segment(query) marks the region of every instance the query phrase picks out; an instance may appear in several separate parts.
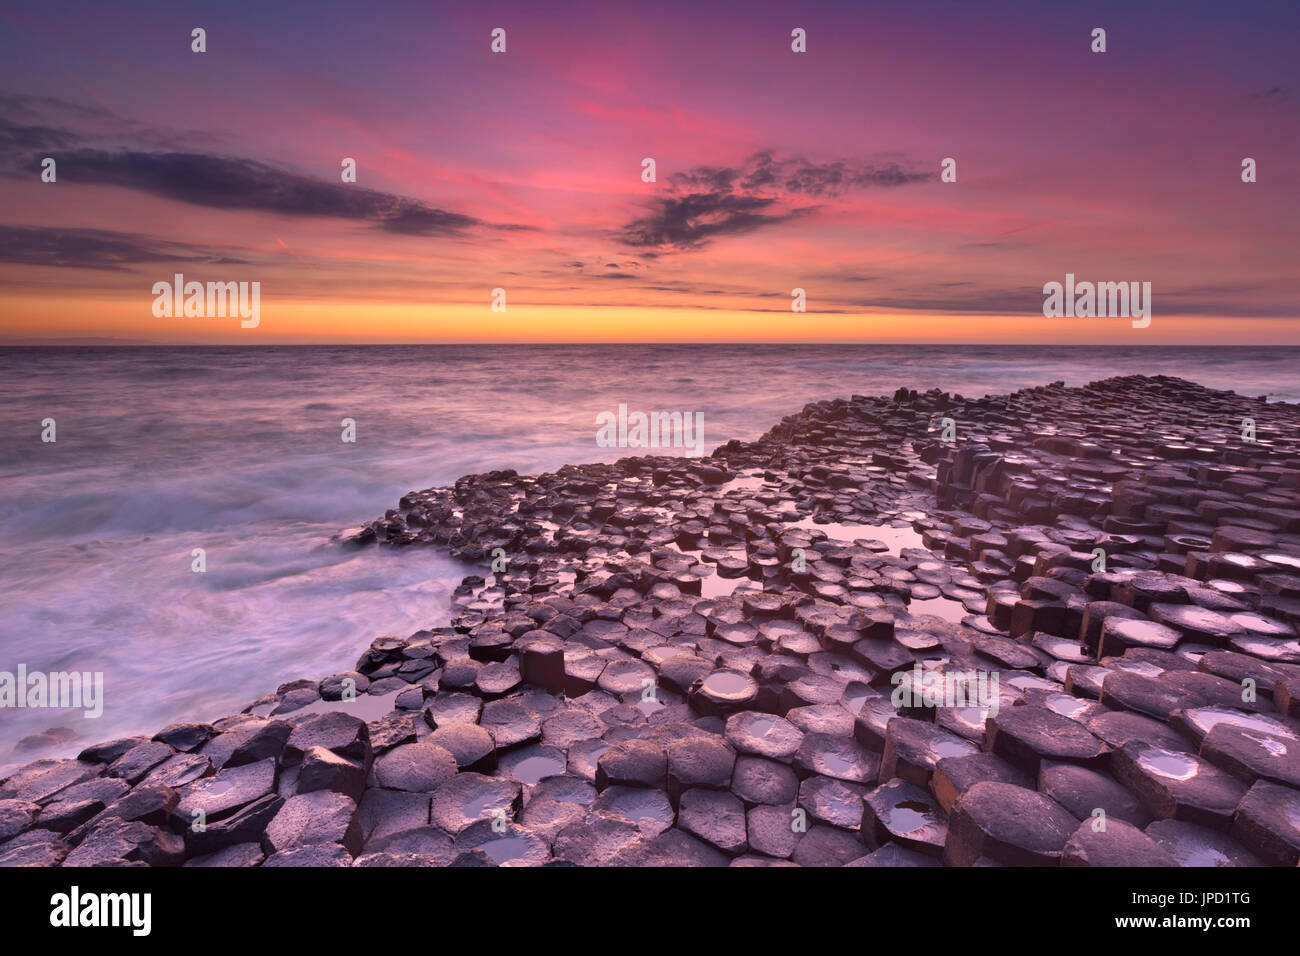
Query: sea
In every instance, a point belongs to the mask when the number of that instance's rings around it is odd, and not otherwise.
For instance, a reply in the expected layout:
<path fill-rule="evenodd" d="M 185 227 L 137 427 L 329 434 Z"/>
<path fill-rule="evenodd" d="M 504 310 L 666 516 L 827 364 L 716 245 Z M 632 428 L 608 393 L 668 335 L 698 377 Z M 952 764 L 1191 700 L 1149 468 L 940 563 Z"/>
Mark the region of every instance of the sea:
<path fill-rule="evenodd" d="M 0 707 L 0 766 L 74 754 L 87 745 L 124 735 L 151 734 L 173 721 L 218 719 L 294 678 L 316 678 L 349 669 L 374 637 L 447 624 L 449 593 L 466 574 L 482 572 L 428 548 L 357 550 L 340 544 L 339 532 L 384 514 L 407 491 L 452 483 L 463 474 L 506 468 L 533 474 L 571 463 L 615 460 L 638 451 L 597 445 L 596 416 L 618 411 L 702 413 L 707 449 L 733 438 L 751 441 L 810 401 L 935 387 L 974 398 L 1062 380 L 1069 386 L 1122 374 L 1168 374 L 1274 401 L 1300 402 L 1300 348 L 903 346 L 575 345 L 557 346 L 49 347 L 0 348 L 0 671 L 102 673 L 103 714 L 88 717 L 81 709 Z M 44 748 L 13 751 L 20 739 L 52 730 Z"/>

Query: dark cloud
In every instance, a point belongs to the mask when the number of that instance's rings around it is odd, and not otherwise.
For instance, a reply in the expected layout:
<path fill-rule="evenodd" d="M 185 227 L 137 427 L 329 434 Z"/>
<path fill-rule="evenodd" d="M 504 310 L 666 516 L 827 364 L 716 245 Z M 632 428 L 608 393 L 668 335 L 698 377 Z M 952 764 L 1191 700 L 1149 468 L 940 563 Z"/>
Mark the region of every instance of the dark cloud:
<path fill-rule="evenodd" d="M 665 185 L 668 195 L 654 201 L 648 214 L 629 222 L 616 237 L 625 245 L 643 250 L 642 255 L 652 257 L 658 253 L 696 249 L 719 237 L 742 234 L 809 214 L 817 207 L 800 201 L 830 199 L 855 190 L 896 187 L 935 179 L 937 174 L 908 171 L 896 163 L 877 164 L 842 161 L 820 164 L 797 158 L 778 158 L 770 152 L 760 152 L 738 167 L 700 166 L 671 176 Z"/>
<path fill-rule="evenodd" d="M 4 117 L 0 117 L 0 154 L 9 155 L 35 150 L 42 152 L 51 150 L 68 148 L 78 143 L 78 138 L 65 130 L 44 125 L 23 123 Z M 31 171 L 39 172 L 41 156 L 33 156 L 29 163 Z"/>
<path fill-rule="evenodd" d="M 227 138 L 215 133 L 195 130 L 162 129 L 111 112 L 99 106 L 78 104 L 52 97 L 0 93 L 0 115 L 19 125 L 33 125 L 37 123 L 54 128 L 63 137 L 70 138 L 73 145 L 140 149 L 144 147 L 163 150 L 211 151 Z M 37 148 L 39 144 L 27 142 L 25 148 Z"/>
<path fill-rule="evenodd" d="M 488 224 L 474 217 L 433 207 L 423 201 L 349 184 L 318 179 L 261 162 L 189 148 L 140 149 L 139 143 L 166 143 L 166 133 L 108 116 L 102 111 L 49 98 L 0 94 L 0 155 L 10 176 L 37 175 L 43 158 L 50 155 L 57 161 L 59 183 L 112 185 L 206 208 L 252 210 L 294 217 L 327 217 L 367 223 L 392 234 L 411 236 L 457 236 L 471 229 L 527 230 L 531 227 Z M 44 116 L 61 117 L 86 133 L 75 132 L 64 125 L 47 125 Z M 178 133 L 176 142 L 203 134 Z M 134 145 L 124 148 L 116 144 L 126 138 Z"/>
<path fill-rule="evenodd" d="M 482 223 L 475 218 L 431 207 L 417 200 L 341 183 L 335 184 L 286 171 L 252 160 L 192 153 L 150 153 L 80 149 L 53 153 L 58 165 L 60 182 L 117 186 L 199 206 L 221 209 L 244 209 L 298 217 L 330 217 L 372 223 L 385 231 L 403 235 L 440 236 L 457 234 Z"/>
<path fill-rule="evenodd" d="M 769 152 L 755 154 L 748 162 L 742 185 L 748 191 L 776 188 L 787 193 L 815 197 L 836 197 L 850 191 L 880 187 L 888 188 L 937 179 L 936 173 L 908 171 L 896 163 L 874 164 L 843 161 L 821 164 L 798 159 L 778 159 Z"/>
<path fill-rule="evenodd" d="M 623 230 L 622 241 L 629 246 L 647 248 L 684 250 L 698 247 L 717 237 L 747 233 L 763 226 L 787 220 L 802 211 L 767 212 L 778 204 L 776 199 L 714 192 L 702 192 L 658 200 L 651 214 L 628 224 Z"/>
<path fill-rule="evenodd" d="M 49 227 L 0 226 L 0 261 L 30 266 L 48 266 L 116 271 L 126 271 L 130 265 L 163 261 L 172 262 L 196 262 L 210 264 L 246 264 L 246 260 L 233 258 L 207 247 L 190 244 L 157 240 L 146 236 L 105 230 Z"/>

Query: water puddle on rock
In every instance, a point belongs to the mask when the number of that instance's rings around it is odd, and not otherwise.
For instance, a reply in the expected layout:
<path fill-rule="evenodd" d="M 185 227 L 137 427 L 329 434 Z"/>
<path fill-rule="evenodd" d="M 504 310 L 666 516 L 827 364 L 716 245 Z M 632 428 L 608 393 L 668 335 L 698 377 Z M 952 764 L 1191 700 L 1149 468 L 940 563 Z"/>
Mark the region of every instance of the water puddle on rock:
<path fill-rule="evenodd" d="M 1196 775 L 1198 768 L 1197 761 L 1190 756 L 1160 749 L 1154 748 L 1142 752 L 1137 763 L 1150 772 L 1163 777 L 1179 780 L 1187 780 Z"/>
<path fill-rule="evenodd" d="M 532 843 L 526 838 L 519 835 L 509 837 L 502 837 L 482 843 L 477 848 L 482 850 L 498 865 L 526 857 L 532 848 Z"/>
<path fill-rule="evenodd" d="M 887 816 L 887 826 L 893 832 L 901 834 L 911 834 L 928 827 L 936 826 L 937 822 L 928 805 L 913 801 L 905 801 L 889 809 Z"/>
<path fill-rule="evenodd" d="M 732 698 L 745 695 L 752 687 L 752 680 L 741 674 L 722 671 L 712 673 L 706 677 L 702 685 L 704 689 L 716 696 L 726 698 Z"/>
<path fill-rule="evenodd" d="M 1187 712 L 1187 719 L 1203 734 L 1208 734 L 1217 724 L 1224 722 L 1240 727 L 1245 730 L 1293 739 L 1297 739 L 1295 734 L 1284 724 L 1267 716 L 1253 715 L 1234 710 L 1217 708 L 1200 708 Z"/>
<path fill-rule="evenodd" d="M 913 614 L 926 614 L 935 616 L 950 623 L 959 624 L 969 613 L 960 602 L 944 597 L 937 597 L 932 599 L 918 600 L 912 600 L 908 606 L 909 612 Z"/>
<path fill-rule="evenodd" d="M 543 755 L 538 755 L 525 758 L 515 765 L 510 773 L 513 779 L 525 784 L 535 784 L 547 776 L 559 775 L 565 772 L 568 763 L 562 758 Z"/>
<path fill-rule="evenodd" d="M 926 549 L 921 536 L 909 526 L 896 528 L 886 525 L 857 525 L 841 523 L 818 523 L 812 518 L 807 518 L 786 525 L 785 529 L 820 530 L 833 540 L 851 543 L 856 540 L 878 541 L 887 546 L 892 553 L 899 555 L 904 548 Z"/>

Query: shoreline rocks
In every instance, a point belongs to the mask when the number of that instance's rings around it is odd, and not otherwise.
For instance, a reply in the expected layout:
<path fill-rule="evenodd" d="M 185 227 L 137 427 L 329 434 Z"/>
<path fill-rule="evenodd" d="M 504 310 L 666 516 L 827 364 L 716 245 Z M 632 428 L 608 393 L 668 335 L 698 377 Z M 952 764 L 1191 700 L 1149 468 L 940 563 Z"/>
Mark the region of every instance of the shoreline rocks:
<path fill-rule="evenodd" d="M 286 684 L 233 716 L 85 748 L 78 757 L 0 770 L 0 865 L 1297 865 L 1300 829 L 1300 407 L 1252 400 L 1171 378 L 1128 376 L 1068 389 L 1060 383 L 977 401 L 933 390 L 812 403 L 753 442 L 730 441 L 702 459 L 641 456 L 526 477 L 503 469 L 402 496 L 397 508 L 346 537 L 353 546 L 435 547 L 484 567 L 455 590 L 446 625 L 373 640 L 350 672 Z"/>

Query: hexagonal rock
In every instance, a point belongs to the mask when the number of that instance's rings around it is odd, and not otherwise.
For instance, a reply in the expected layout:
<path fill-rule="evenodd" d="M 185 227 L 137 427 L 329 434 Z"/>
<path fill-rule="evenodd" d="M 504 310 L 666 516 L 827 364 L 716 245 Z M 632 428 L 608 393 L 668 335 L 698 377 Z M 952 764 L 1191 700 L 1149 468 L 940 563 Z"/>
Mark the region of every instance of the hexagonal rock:
<path fill-rule="evenodd" d="M 694 683 L 714 669 L 710 662 L 693 654 L 684 653 L 667 658 L 659 665 L 659 681 L 663 686 L 680 693 L 687 693 Z"/>
<path fill-rule="evenodd" d="M 641 660 L 631 659 L 611 660 L 601 672 L 597 685 L 600 689 L 619 697 L 629 694 L 642 694 L 645 680 L 650 682 L 650 686 L 657 684 L 657 676 L 653 668 Z"/>
<path fill-rule="evenodd" d="M 154 785 L 179 788 L 205 776 L 212 772 L 212 765 L 209 758 L 200 754 L 178 753 L 153 769 L 142 781 L 141 786 Z"/>
<path fill-rule="evenodd" d="M 503 699 L 490 702 L 484 705 L 479 724 L 491 734 L 497 748 L 504 749 L 539 740 L 541 736 L 542 723 L 540 717 L 531 711 L 516 699 Z"/>
<path fill-rule="evenodd" d="M 865 702 L 856 716 L 849 715 L 853 722 L 852 733 L 856 740 L 870 750 L 883 751 L 888 724 L 899 717 L 899 711 L 888 697 L 870 699 Z M 787 717 L 807 732 L 835 732 L 827 728 L 809 726 L 805 716 L 815 708 L 803 708 L 788 712 Z M 850 714 L 844 707 L 822 708 L 822 718 L 817 723 L 838 723 L 836 712 Z"/>
<path fill-rule="evenodd" d="M 562 642 L 549 637 L 526 637 L 519 642 L 520 674 L 525 682 L 539 686 L 556 693 L 562 692 L 565 683 L 564 654 Z M 539 634 L 543 632 L 528 632 L 532 634 Z"/>
<path fill-rule="evenodd" d="M 410 713 L 393 713 L 387 717 L 367 723 L 367 731 L 370 737 L 373 755 L 403 744 L 416 742 L 417 738 L 415 719 Z M 427 719 L 429 711 L 425 710 L 424 715 Z"/>
<path fill-rule="evenodd" d="M 813 733 L 805 736 L 794 758 L 794 768 L 802 777 L 817 774 L 861 784 L 870 784 L 876 781 L 880 762 L 878 756 L 864 748 L 852 737 Z"/>
<path fill-rule="evenodd" d="M 707 716 L 725 717 L 753 706 L 758 697 L 759 687 L 753 677 L 742 671 L 729 668 L 722 668 L 700 677 L 691 685 L 688 695 L 692 706 L 699 712 Z"/>
<path fill-rule="evenodd" d="M 183 867 L 221 867 L 225 868 L 258 866 L 264 861 L 265 855 L 259 844 L 250 842 L 233 845 L 213 853 L 191 858 L 184 863 Z"/>
<path fill-rule="evenodd" d="M 835 704 L 841 700 L 844 690 L 844 683 L 833 678 L 818 674 L 807 674 L 786 684 L 780 693 L 777 710 L 784 715 L 791 709 L 818 704 Z"/>
<path fill-rule="evenodd" d="M 838 779 L 818 775 L 805 778 L 799 786 L 798 805 L 806 810 L 810 819 L 851 831 L 859 831 L 862 820 L 862 801 L 868 788 Z"/>
<path fill-rule="evenodd" d="M 674 825 L 676 814 L 664 790 L 637 787 L 611 786 L 599 795 L 592 805 L 591 810 L 598 814 L 625 820 L 636 825 L 647 838 L 653 838 Z"/>
<path fill-rule="evenodd" d="M 1229 707 L 1205 706 L 1175 712 L 1171 717 L 1170 726 L 1195 743 L 1197 750 L 1210 732 L 1217 726 L 1224 723 L 1236 725 L 1246 730 L 1290 739 L 1299 736 L 1292 723 L 1275 715 L 1248 713 Z"/>
<path fill-rule="evenodd" d="M 879 742 L 874 746 L 856 733 L 856 716 L 839 703 L 826 705 L 813 705 L 792 709 L 786 713 L 785 718 L 798 729 L 805 733 L 819 732 L 843 736 L 851 734 L 869 749 L 880 749 L 883 745 L 883 732 L 884 726 L 882 722 Z M 882 698 L 879 702 L 873 699 L 864 704 L 863 713 L 875 703 L 881 703 L 895 714 L 887 699 Z"/>
<path fill-rule="evenodd" d="M 792 803 L 796 798 L 799 787 L 799 780 L 792 768 L 784 764 L 751 755 L 744 755 L 737 758 L 733 771 L 730 787 L 731 791 L 748 805 L 762 804 L 781 805 Z"/>
<path fill-rule="evenodd" d="M 92 827 L 102 820 L 111 817 L 130 822 L 137 821 L 153 826 L 167 826 L 174 819 L 172 815 L 179 802 L 180 794 L 175 790 L 166 786 L 142 784 L 109 804 L 99 819 L 92 821 Z"/>
<path fill-rule="evenodd" d="M 866 794 L 862 804 L 861 828 L 863 837 L 869 846 L 880 847 L 892 841 L 903 847 L 937 858 L 942 856 L 946 842 L 948 826 L 944 814 L 927 791 L 905 781 L 896 779 L 882 785 Z"/>
<path fill-rule="evenodd" d="M 104 808 L 103 802 L 97 799 L 77 800 L 56 800 L 46 805 L 38 816 L 37 827 L 59 833 L 67 833 L 98 815 Z"/>
<path fill-rule="evenodd" d="M 21 800 L 9 799 L 0 801 L 0 844 L 31 827 L 40 809 L 38 804 Z"/>
<path fill-rule="evenodd" d="M 567 756 L 563 750 L 539 744 L 533 744 L 515 749 L 502 756 L 499 762 L 497 774 L 528 785 L 535 785 L 546 779 L 556 782 L 544 789 L 558 795 L 557 784 L 571 783 L 575 792 L 590 792 L 592 788 L 585 782 L 565 775 Z M 567 799 L 557 795 L 553 799 Z"/>
<path fill-rule="evenodd" d="M 490 733 L 479 725 L 464 723 L 443 724 L 422 742 L 435 744 L 451 753 L 460 769 L 483 773 L 491 772 L 496 766 L 495 743 Z"/>
<path fill-rule="evenodd" d="M 1300 792 L 1263 780 L 1253 785 L 1239 804 L 1229 834 L 1271 866 L 1295 867 L 1300 860 Z"/>
<path fill-rule="evenodd" d="M 942 866 L 941 860 L 907 849 L 899 844 L 891 842 L 865 856 L 850 862 L 845 866 L 864 867 L 935 867 Z"/>
<path fill-rule="evenodd" d="M 637 826 L 626 820 L 595 814 L 562 830 L 555 839 L 552 851 L 554 859 L 568 861 L 580 866 L 609 866 L 625 864 L 644 852 L 645 840 Z"/>
<path fill-rule="evenodd" d="M 1235 867 L 1262 866 L 1263 862 L 1234 839 L 1226 834 L 1198 825 L 1176 820 L 1161 820 L 1150 823 L 1145 832 L 1164 848 L 1176 861 L 1178 865 L 1186 867 Z"/>
<path fill-rule="evenodd" d="M 279 758 L 292 731 L 292 724 L 285 720 L 272 720 L 253 723 L 239 729 L 225 732 L 211 739 L 200 752 L 211 757 L 214 764 L 224 767 L 235 767 L 259 762 L 268 758 Z M 228 754 L 219 760 L 219 753 L 224 750 Z"/>
<path fill-rule="evenodd" d="M 1300 788 L 1300 740 L 1294 736 L 1267 733 L 1222 721 L 1214 726 L 1202 741 L 1200 755 L 1249 786 L 1259 779 L 1281 784 L 1294 788 Z"/>
<path fill-rule="evenodd" d="M 799 838 L 792 855 L 794 862 L 801 866 L 842 866 L 862 856 L 867 848 L 856 836 L 841 829 L 818 824 L 812 826 Z"/>
<path fill-rule="evenodd" d="M 887 725 L 878 779 L 886 781 L 898 777 L 923 788 L 927 786 L 935 766 L 939 759 L 976 753 L 979 749 L 976 745 L 931 723 L 911 718 L 894 717 Z"/>
<path fill-rule="evenodd" d="M 1198 643 L 1225 646 L 1231 638 L 1242 633 L 1244 629 L 1225 615 L 1211 609 L 1188 604 L 1153 604 L 1148 611 L 1153 619 L 1177 631 L 1187 639 Z"/>
<path fill-rule="evenodd" d="M 489 698 L 502 696 L 519 686 L 522 680 L 519 668 L 508 662 L 494 662 L 483 665 L 477 672 L 474 683 L 475 688 L 485 697 Z"/>
<path fill-rule="evenodd" d="M 587 808 L 579 804 L 547 799 L 531 798 L 520 816 L 520 825 L 545 841 L 548 845 L 552 843 L 559 832 L 569 825 L 586 817 Z"/>
<path fill-rule="evenodd" d="M 618 744 L 605 751 L 598 759 L 595 782 L 598 791 L 613 785 L 660 788 L 666 784 L 667 755 L 662 747 L 648 740 L 634 738 Z"/>
<path fill-rule="evenodd" d="M 105 773 L 110 776 L 122 778 L 133 784 L 139 782 L 152 769 L 175 753 L 172 747 L 164 743 L 150 740 L 129 750 L 107 767 Z"/>
<path fill-rule="evenodd" d="M 452 837 L 436 826 L 430 825 L 421 825 L 368 840 L 363 852 L 380 852 L 398 855 L 413 854 L 433 859 L 443 866 L 450 864 L 456 855 L 454 850 Z"/>
<path fill-rule="evenodd" d="M 202 779 L 182 789 L 180 801 L 173 814 L 180 830 L 190 828 L 196 810 L 202 810 L 208 824 L 219 820 L 238 808 L 249 804 L 273 792 L 277 775 L 275 759 L 267 758 L 260 762 L 222 769 L 214 776 Z"/>
<path fill-rule="evenodd" d="M 1113 748 L 1120 748 L 1134 740 L 1150 743 L 1165 749 L 1191 752 L 1195 749 L 1179 734 L 1164 723 L 1136 713 L 1124 711 L 1109 711 L 1091 718 L 1087 724 L 1089 731 Z"/>
<path fill-rule="evenodd" d="M 434 728 L 451 723 L 474 723 L 478 721 L 483 705 L 480 699 L 470 694 L 442 691 L 436 695 L 428 702 L 425 714 L 427 723 Z"/>
<path fill-rule="evenodd" d="M 726 789 L 730 783 L 736 759 L 735 752 L 718 737 L 698 736 L 675 740 L 667 745 L 667 789 L 670 797 L 675 803 L 684 790 L 695 787 Z"/>
<path fill-rule="evenodd" d="M 368 787 L 359 804 L 359 817 L 365 842 L 365 849 L 384 850 L 383 841 L 398 833 L 430 826 L 430 795 Z"/>
<path fill-rule="evenodd" d="M 1104 810 L 1107 820 L 1119 820 L 1142 829 L 1151 822 L 1152 816 L 1135 796 L 1109 776 L 1099 771 L 1069 763 L 1044 762 L 1039 773 L 1038 789 L 1069 811 L 1080 820 L 1089 821 L 1096 809 Z"/>
<path fill-rule="evenodd" d="M 273 854 L 266 859 L 262 866 L 267 867 L 344 867 L 352 865 L 353 857 L 345 847 L 332 843 L 322 843 L 296 847 Z"/>
<path fill-rule="evenodd" d="M 757 806 L 748 810 L 746 817 L 747 836 L 751 851 L 775 858 L 789 858 L 802 834 L 795 831 L 793 825 L 792 806 Z"/>
<path fill-rule="evenodd" d="M 992 782 L 975 783 L 955 802 L 948 821 L 948 835 L 943 858 L 948 865 L 970 866 L 983 856 L 1008 866 L 1049 866 L 1058 864 L 1065 845 L 1079 823 L 1076 818 L 1045 795 L 1008 784 Z"/>
<path fill-rule="evenodd" d="M 1173 650 L 1183 638 L 1182 633 L 1163 624 L 1147 619 L 1112 616 L 1107 618 L 1101 628 L 1098 658 L 1123 655 L 1127 649 L 1134 647 Z"/>
<path fill-rule="evenodd" d="M 512 867 L 539 866 L 551 859 L 550 848 L 546 841 L 530 831 L 512 823 L 494 826 L 492 821 L 482 820 L 468 827 L 456 836 L 453 849 L 458 853 L 480 850 L 486 854 L 494 865 Z"/>
<path fill-rule="evenodd" d="M 643 846 L 622 856 L 625 865 L 633 865 L 651 867 L 706 867 L 719 868 L 728 866 L 731 858 L 714 847 L 677 827 L 673 827 L 645 842 Z"/>
<path fill-rule="evenodd" d="M 579 741 L 600 737 L 606 728 L 592 715 L 580 707 L 571 706 L 544 721 L 542 731 L 542 743 L 566 749 Z"/>
<path fill-rule="evenodd" d="M 474 772 L 461 772 L 444 784 L 433 794 L 430 807 L 430 820 L 451 834 L 456 834 L 479 820 L 504 818 L 510 821 L 519 805 L 522 791 L 521 786 L 513 781 L 484 775 Z"/>
<path fill-rule="evenodd" d="M 369 678 L 357 671 L 349 671 L 329 676 L 320 682 L 319 691 L 321 698 L 327 701 L 340 701 L 346 692 L 354 692 L 358 695 L 365 694 L 371 683 Z"/>
<path fill-rule="evenodd" d="M 186 820 L 184 834 L 187 847 L 191 855 L 207 854 L 235 844 L 260 841 L 267 827 L 284 802 L 284 798 L 276 794 L 269 794 L 249 804 L 240 807 L 215 823 L 208 823 L 203 831 L 197 830 L 191 821 Z M 177 829 L 182 819 L 178 813 L 174 812 L 171 827 Z"/>
<path fill-rule="evenodd" d="M 1128 670 L 1113 670 L 1102 680 L 1100 702 L 1109 708 L 1129 710 L 1167 722 L 1173 711 L 1195 707 L 1207 702 L 1199 695 L 1192 693 L 1172 683 L 1162 675 L 1158 678 L 1148 677 Z"/>
<path fill-rule="evenodd" d="M 1035 789 L 1034 781 L 1029 773 L 993 754 L 980 752 L 966 755 L 943 758 L 936 762 L 930 784 L 930 789 L 939 805 L 945 813 L 951 812 L 952 805 L 960 795 L 976 783 L 983 781 L 1008 783 L 1028 789 Z"/>
<path fill-rule="evenodd" d="M 181 866 L 185 856 L 185 841 L 174 833 L 139 822 L 128 822 L 116 819 L 108 819 L 94 829 L 78 847 L 69 853 L 63 862 L 64 867 L 101 866 L 117 861 L 141 861 L 151 866 Z"/>
<path fill-rule="evenodd" d="M 457 760 L 453 754 L 430 737 L 418 742 L 403 745 L 389 750 L 375 760 L 372 772 L 375 781 L 380 787 L 411 792 L 431 793 L 456 775 L 458 768 Z M 303 786 L 300 779 L 299 790 Z"/>
<path fill-rule="evenodd" d="M 681 829 L 696 836 L 725 853 L 733 856 L 746 852 L 748 848 L 744 805 L 733 795 L 724 791 L 692 789 L 681 794 L 678 816 L 678 824 Z"/>
<path fill-rule="evenodd" d="M 360 762 L 366 767 L 372 756 L 369 732 L 366 722 L 355 716 L 341 711 L 331 711 L 325 713 L 313 715 L 303 720 L 294 727 L 284 746 L 283 757 L 286 764 L 299 761 L 305 751 L 314 746 L 322 747 L 345 758 Z"/>
<path fill-rule="evenodd" d="M 351 866 L 364 868 L 383 867 L 387 868 L 398 867 L 423 868 L 446 865 L 443 860 L 427 855 L 412 853 L 373 852 L 356 857 Z"/>
<path fill-rule="evenodd" d="M 150 738 L 139 736 L 118 738 L 91 746 L 84 749 L 77 755 L 77 760 L 87 763 L 111 763 L 131 748 L 147 742 Z"/>
<path fill-rule="evenodd" d="M 789 760 L 797 751 L 804 738 L 804 732 L 782 717 L 757 711 L 745 711 L 728 717 L 725 732 L 726 740 L 740 753 L 749 753 L 780 761 Z"/>
<path fill-rule="evenodd" d="M 288 850 L 300 846 L 323 843 L 336 843 L 345 847 L 354 856 L 360 852 L 363 840 L 356 803 L 345 794 L 325 791 L 295 795 L 285 802 L 267 828 L 263 842 L 268 854 Z"/>
<path fill-rule="evenodd" d="M 1120 820 L 1108 818 L 1102 830 L 1095 829 L 1093 820 L 1084 820 L 1067 841 L 1061 859 L 1061 866 L 1084 867 L 1174 867 L 1179 863 L 1157 842 L 1139 829 Z"/>
<path fill-rule="evenodd" d="M 1111 770 L 1116 779 L 1137 796 L 1156 819 L 1175 818 L 1221 829 L 1228 828 L 1238 803 L 1245 794 L 1246 787 L 1228 774 L 1195 755 L 1167 750 L 1138 741 L 1133 741 L 1113 753 Z"/>
<path fill-rule="evenodd" d="M 984 749 L 1036 775 L 1042 760 L 1063 760 L 1092 765 L 1100 764 L 1110 748 L 1083 725 L 1042 706 L 1028 704 L 1000 709 L 996 716 L 988 716 Z"/>
<path fill-rule="evenodd" d="M 14 798 L 26 801 L 41 803 L 61 790 L 102 773 L 102 765 L 76 760 L 57 760 L 43 759 L 27 765 L 11 775 L 0 784 L 0 799 Z"/>
<path fill-rule="evenodd" d="M 69 847 L 61 835 L 46 830 L 34 829 L 17 836 L 0 846 L 0 868 L 37 867 L 51 867 L 58 866 L 69 852 Z"/>
<path fill-rule="evenodd" d="M 153 739 L 169 745 L 178 751 L 189 753 L 200 747 L 217 732 L 211 724 L 196 722 L 182 722 L 172 724 L 155 734 Z"/>

